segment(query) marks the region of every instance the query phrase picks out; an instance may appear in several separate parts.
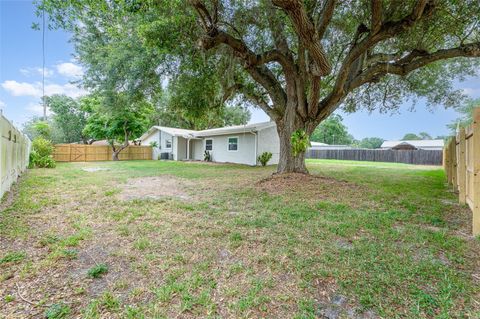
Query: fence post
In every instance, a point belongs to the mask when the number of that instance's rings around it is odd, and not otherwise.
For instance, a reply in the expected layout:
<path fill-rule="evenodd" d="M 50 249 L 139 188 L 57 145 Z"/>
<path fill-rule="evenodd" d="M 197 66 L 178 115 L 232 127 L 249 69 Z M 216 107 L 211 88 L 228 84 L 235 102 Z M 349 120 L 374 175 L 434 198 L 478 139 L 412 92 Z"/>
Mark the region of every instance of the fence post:
<path fill-rule="evenodd" d="M 458 188 L 459 194 L 459 203 L 464 204 L 466 203 L 466 145 L 466 139 L 465 128 L 461 127 L 458 135 L 458 143 L 457 166 Z"/>
<path fill-rule="evenodd" d="M 457 173 L 457 155 L 456 142 L 456 138 L 452 138 L 451 140 L 452 164 L 452 181 L 453 191 L 456 192 L 457 192 L 458 188 Z"/>
<path fill-rule="evenodd" d="M 473 196 L 473 212 L 472 225 L 473 235 L 476 236 L 480 234 L 480 108 L 475 108 L 473 115 L 473 137 L 472 135 L 473 142 L 473 146 L 472 150 L 473 154 L 473 188 L 472 192 Z"/>

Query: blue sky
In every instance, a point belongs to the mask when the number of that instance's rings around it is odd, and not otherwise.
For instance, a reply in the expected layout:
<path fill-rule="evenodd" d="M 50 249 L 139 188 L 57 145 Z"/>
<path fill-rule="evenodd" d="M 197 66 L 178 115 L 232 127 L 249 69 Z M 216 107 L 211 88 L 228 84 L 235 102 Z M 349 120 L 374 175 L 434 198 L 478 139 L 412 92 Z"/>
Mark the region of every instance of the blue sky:
<path fill-rule="evenodd" d="M 34 8 L 30 0 L 0 0 L 0 106 L 6 117 L 19 126 L 34 115 L 40 115 L 42 110 L 40 102 L 41 91 L 42 41 L 42 35 L 40 31 L 36 31 L 31 28 L 32 22 L 40 22 L 35 15 Z M 376 136 L 388 139 L 397 139 L 409 132 L 417 133 L 423 131 L 428 132 L 433 136 L 449 134 L 446 125 L 459 116 L 451 109 L 445 110 L 442 106 L 438 106 L 432 111 L 427 110 L 423 101 L 418 101 L 415 112 L 408 111 L 410 105 L 406 104 L 396 114 L 385 114 L 362 112 L 351 114 L 342 114 L 344 121 L 352 135 L 358 139 L 371 136 Z M 73 46 L 69 41 L 70 36 L 66 32 L 47 30 L 46 37 L 46 94 L 65 94 L 76 97 L 86 93 L 73 83 L 81 77 L 83 69 L 75 62 Z M 480 76 L 455 85 L 473 98 L 480 98 Z M 267 116 L 260 110 L 253 110 L 251 122 L 256 122 L 268 120 Z"/>

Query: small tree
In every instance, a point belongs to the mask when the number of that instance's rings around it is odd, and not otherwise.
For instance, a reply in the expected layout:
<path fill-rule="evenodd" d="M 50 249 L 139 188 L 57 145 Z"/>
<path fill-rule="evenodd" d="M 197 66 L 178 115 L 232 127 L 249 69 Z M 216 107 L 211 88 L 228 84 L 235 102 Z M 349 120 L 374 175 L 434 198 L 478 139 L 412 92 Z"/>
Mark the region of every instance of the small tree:
<path fill-rule="evenodd" d="M 124 104 L 118 104 L 112 109 L 108 104 L 104 103 L 92 107 L 93 112 L 89 117 L 85 128 L 84 133 L 98 140 L 102 139 L 106 139 L 112 148 L 112 160 L 116 161 L 119 160 L 119 155 L 121 151 L 128 147 L 129 142 L 132 138 L 140 135 L 145 132 L 148 127 L 149 116 L 152 110 L 150 104 L 146 103 L 140 103 L 132 105 Z M 128 103 L 118 95 L 116 101 L 119 103 Z M 98 101 L 105 101 L 104 98 Z"/>

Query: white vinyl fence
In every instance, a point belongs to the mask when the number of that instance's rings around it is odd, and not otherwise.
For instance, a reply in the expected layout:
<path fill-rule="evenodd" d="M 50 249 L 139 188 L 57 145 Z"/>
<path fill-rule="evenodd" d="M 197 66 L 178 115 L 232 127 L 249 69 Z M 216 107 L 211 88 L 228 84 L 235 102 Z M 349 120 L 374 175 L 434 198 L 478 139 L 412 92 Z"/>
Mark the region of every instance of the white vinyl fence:
<path fill-rule="evenodd" d="M 9 190 L 11 186 L 26 169 L 28 165 L 31 145 L 29 138 L 12 125 L 0 112 L 0 130 L 1 134 L 0 143 L 0 175 L 1 179 L 0 192 L 0 198 L 2 198 L 5 192 Z"/>

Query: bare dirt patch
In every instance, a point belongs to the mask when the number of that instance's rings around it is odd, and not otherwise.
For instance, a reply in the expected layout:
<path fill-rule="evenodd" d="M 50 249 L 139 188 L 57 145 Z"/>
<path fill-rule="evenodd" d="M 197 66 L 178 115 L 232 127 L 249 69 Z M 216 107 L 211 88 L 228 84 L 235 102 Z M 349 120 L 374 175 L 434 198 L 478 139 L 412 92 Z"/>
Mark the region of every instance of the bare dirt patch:
<path fill-rule="evenodd" d="M 263 191 L 273 195 L 285 195 L 312 201 L 317 201 L 322 200 L 339 202 L 347 204 L 353 207 L 358 207 L 367 204 L 367 206 L 377 205 L 379 204 L 369 200 L 369 195 L 373 194 L 374 190 L 369 189 L 367 186 L 323 176 L 297 173 L 290 173 L 286 174 L 275 174 L 256 183 L 256 187 Z"/>
<path fill-rule="evenodd" d="M 121 192 L 118 194 L 118 198 L 122 200 L 145 199 L 177 198 L 185 200 L 191 199 L 191 196 L 187 192 L 187 188 L 191 186 L 191 182 L 173 176 L 163 175 L 162 176 L 146 177 L 129 179 L 126 183 L 121 186 L 122 188 Z"/>

